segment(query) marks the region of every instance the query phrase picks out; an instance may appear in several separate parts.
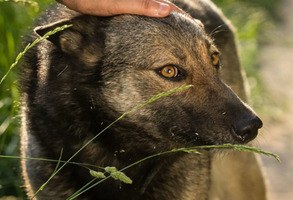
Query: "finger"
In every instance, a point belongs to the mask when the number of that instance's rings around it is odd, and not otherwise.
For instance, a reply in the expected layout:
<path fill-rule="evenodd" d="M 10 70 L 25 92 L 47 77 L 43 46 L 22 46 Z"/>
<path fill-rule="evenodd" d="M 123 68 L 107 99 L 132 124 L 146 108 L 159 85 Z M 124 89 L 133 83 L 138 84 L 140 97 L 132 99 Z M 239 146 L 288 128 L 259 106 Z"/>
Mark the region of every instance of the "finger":
<path fill-rule="evenodd" d="M 188 16 L 188 17 L 192 18 L 192 17 L 174 4 L 172 3 L 168 0 L 122 0 L 118 1 L 113 0 L 115 1 L 114 5 L 116 6 L 116 9 L 113 9 L 115 15 L 116 14 L 134 14 L 150 16 L 155 17 L 165 17 L 169 15 L 171 11 L 178 12 Z"/>
<path fill-rule="evenodd" d="M 162 0 L 109 0 L 105 2 L 105 7 L 104 5 L 105 11 L 105 15 L 129 14 L 134 14 L 147 16 L 156 17 L 165 17 L 169 15 L 171 11 L 171 5 Z"/>
<path fill-rule="evenodd" d="M 95 15 L 100 16 L 109 16 L 121 14 L 133 14 L 149 16 L 156 17 L 164 17 L 169 15 L 171 11 L 171 7 L 170 4 L 163 0 L 56 0 L 65 5 L 69 8 L 85 14 Z"/>
<path fill-rule="evenodd" d="M 171 7 L 171 12 L 177 12 L 182 14 L 194 21 L 201 27 L 203 28 L 204 26 L 200 20 L 195 19 L 186 12 L 174 4 L 167 0 L 158 0 L 158 1 L 166 3 Z"/>

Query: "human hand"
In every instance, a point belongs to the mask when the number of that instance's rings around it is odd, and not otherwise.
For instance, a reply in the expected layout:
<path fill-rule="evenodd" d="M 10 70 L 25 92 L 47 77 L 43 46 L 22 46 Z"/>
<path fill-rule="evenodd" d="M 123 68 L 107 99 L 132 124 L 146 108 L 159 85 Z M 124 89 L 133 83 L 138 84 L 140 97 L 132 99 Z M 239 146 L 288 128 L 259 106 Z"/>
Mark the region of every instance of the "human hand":
<path fill-rule="evenodd" d="M 171 11 L 174 11 L 183 13 L 183 11 L 179 8 L 167 0 L 56 0 L 65 5 L 69 8 L 85 14 L 95 15 L 100 16 L 109 16 L 121 14 L 132 14 L 143 15 L 153 17 L 165 17 L 169 15 Z"/>

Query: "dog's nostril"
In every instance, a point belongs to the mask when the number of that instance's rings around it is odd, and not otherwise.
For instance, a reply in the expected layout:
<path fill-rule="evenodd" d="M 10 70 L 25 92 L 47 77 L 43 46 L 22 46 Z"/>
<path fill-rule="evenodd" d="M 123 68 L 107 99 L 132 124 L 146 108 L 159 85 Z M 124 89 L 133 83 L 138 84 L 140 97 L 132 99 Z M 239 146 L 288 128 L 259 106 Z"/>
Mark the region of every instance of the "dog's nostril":
<path fill-rule="evenodd" d="M 254 116 L 254 117 L 247 119 L 240 120 L 234 129 L 234 130 L 236 134 L 237 138 L 244 142 L 248 142 L 252 140 L 256 137 L 258 133 L 258 129 L 260 129 L 263 125 L 262 121 L 256 116 Z"/>

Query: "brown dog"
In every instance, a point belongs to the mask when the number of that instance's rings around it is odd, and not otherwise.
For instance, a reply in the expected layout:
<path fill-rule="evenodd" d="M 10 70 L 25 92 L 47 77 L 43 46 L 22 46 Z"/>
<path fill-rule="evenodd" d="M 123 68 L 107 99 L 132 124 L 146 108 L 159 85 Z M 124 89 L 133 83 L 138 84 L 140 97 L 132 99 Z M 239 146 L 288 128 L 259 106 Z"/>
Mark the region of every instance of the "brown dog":
<path fill-rule="evenodd" d="M 58 160 L 62 148 L 63 150 L 62 160 L 67 160 L 88 141 L 118 117 L 157 94 L 184 85 L 194 85 L 190 89 L 172 94 L 148 105 L 127 116 L 111 127 L 75 157 L 74 161 L 103 167 L 112 166 L 121 169 L 144 157 L 176 148 L 229 143 L 244 144 L 255 138 L 262 123 L 252 110 L 240 100 L 220 78 L 220 49 L 222 53 L 222 64 L 230 70 L 223 70 L 227 78 L 232 74 L 233 78 L 227 79 L 240 94 L 244 94 L 238 59 L 233 34 L 226 21 L 210 1 L 200 1 L 178 1 L 178 5 L 203 22 L 205 29 L 195 21 L 179 13 L 173 13 L 169 16 L 161 19 L 138 16 L 124 15 L 106 18 L 82 15 L 69 10 L 60 5 L 50 9 L 38 24 L 35 32 L 42 36 L 47 32 L 65 24 L 72 24 L 73 26 L 52 36 L 38 45 L 27 55 L 23 74 L 22 129 L 22 155 L 28 157 L 38 157 Z M 262 177 L 253 154 L 236 153 L 238 161 L 230 160 L 234 153 L 227 155 L 228 170 L 214 156 L 214 151 L 204 150 L 199 154 L 175 153 L 148 160 L 125 171 L 133 182 L 130 186 L 114 180 L 109 180 L 83 194 L 79 199 L 143 199 L 147 200 L 162 199 L 193 199 L 200 200 L 217 198 L 224 199 L 260 199 L 264 198 Z M 38 199 L 65 199 L 91 180 L 88 170 L 75 165 L 68 166 L 55 176 L 38 196 Z M 30 197 L 48 178 L 54 170 L 56 164 L 40 161 L 23 161 L 23 172 Z M 235 169 L 248 159 L 251 166 L 256 167 L 251 173 L 252 177 L 243 178 Z M 208 36 L 216 29 L 224 31 L 215 35 L 215 42 Z M 261 186 L 247 191 L 251 185 L 256 179 Z M 227 171 L 233 172 L 230 180 L 224 175 Z M 229 181 L 237 190 L 229 186 Z M 31 41 L 38 36 L 33 35 Z"/>

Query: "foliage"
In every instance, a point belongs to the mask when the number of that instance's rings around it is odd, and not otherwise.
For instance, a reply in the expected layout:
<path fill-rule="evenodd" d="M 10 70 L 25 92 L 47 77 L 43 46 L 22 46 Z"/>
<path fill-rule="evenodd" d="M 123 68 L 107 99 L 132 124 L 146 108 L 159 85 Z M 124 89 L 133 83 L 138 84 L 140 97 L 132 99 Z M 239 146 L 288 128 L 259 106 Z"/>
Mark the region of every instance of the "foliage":
<path fill-rule="evenodd" d="M 213 0 L 217 5 L 222 8 L 223 11 L 228 18 L 236 28 L 236 32 L 239 45 L 240 55 L 241 64 L 245 71 L 249 81 L 251 96 L 251 103 L 254 109 L 255 109 L 259 112 L 263 112 L 263 106 L 265 99 L 265 95 L 263 95 L 265 91 L 260 77 L 258 71 L 260 67 L 260 63 L 258 63 L 258 58 L 261 44 L 266 42 L 267 38 L 265 31 L 267 27 L 273 26 L 278 19 L 277 10 L 278 5 L 281 1 L 271 0 Z"/>
<path fill-rule="evenodd" d="M 32 24 L 35 17 L 47 6 L 50 0 L 38 0 L 38 6 L 36 6 L 35 2 L 29 3 L 29 1 L 10 2 L 1 0 L 0 3 L 0 77 L 2 78 L 9 69 L 10 65 L 14 62 L 16 55 L 22 48 L 21 41 L 22 39 L 21 35 L 25 35 L 24 30 L 27 30 Z M 18 100 L 19 96 L 17 86 L 18 82 L 17 75 L 17 69 L 16 69 L 6 77 L 5 81 L 0 86 L 0 155 L 19 155 L 19 144 L 18 127 L 19 119 L 17 118 L 18 112 Z M 0 196 L 14 195 L 23 198 L 23 192 L 19 185 L 22 185 L 19 173 L 19 160 L 4 159 L 0 158 Z"/>

